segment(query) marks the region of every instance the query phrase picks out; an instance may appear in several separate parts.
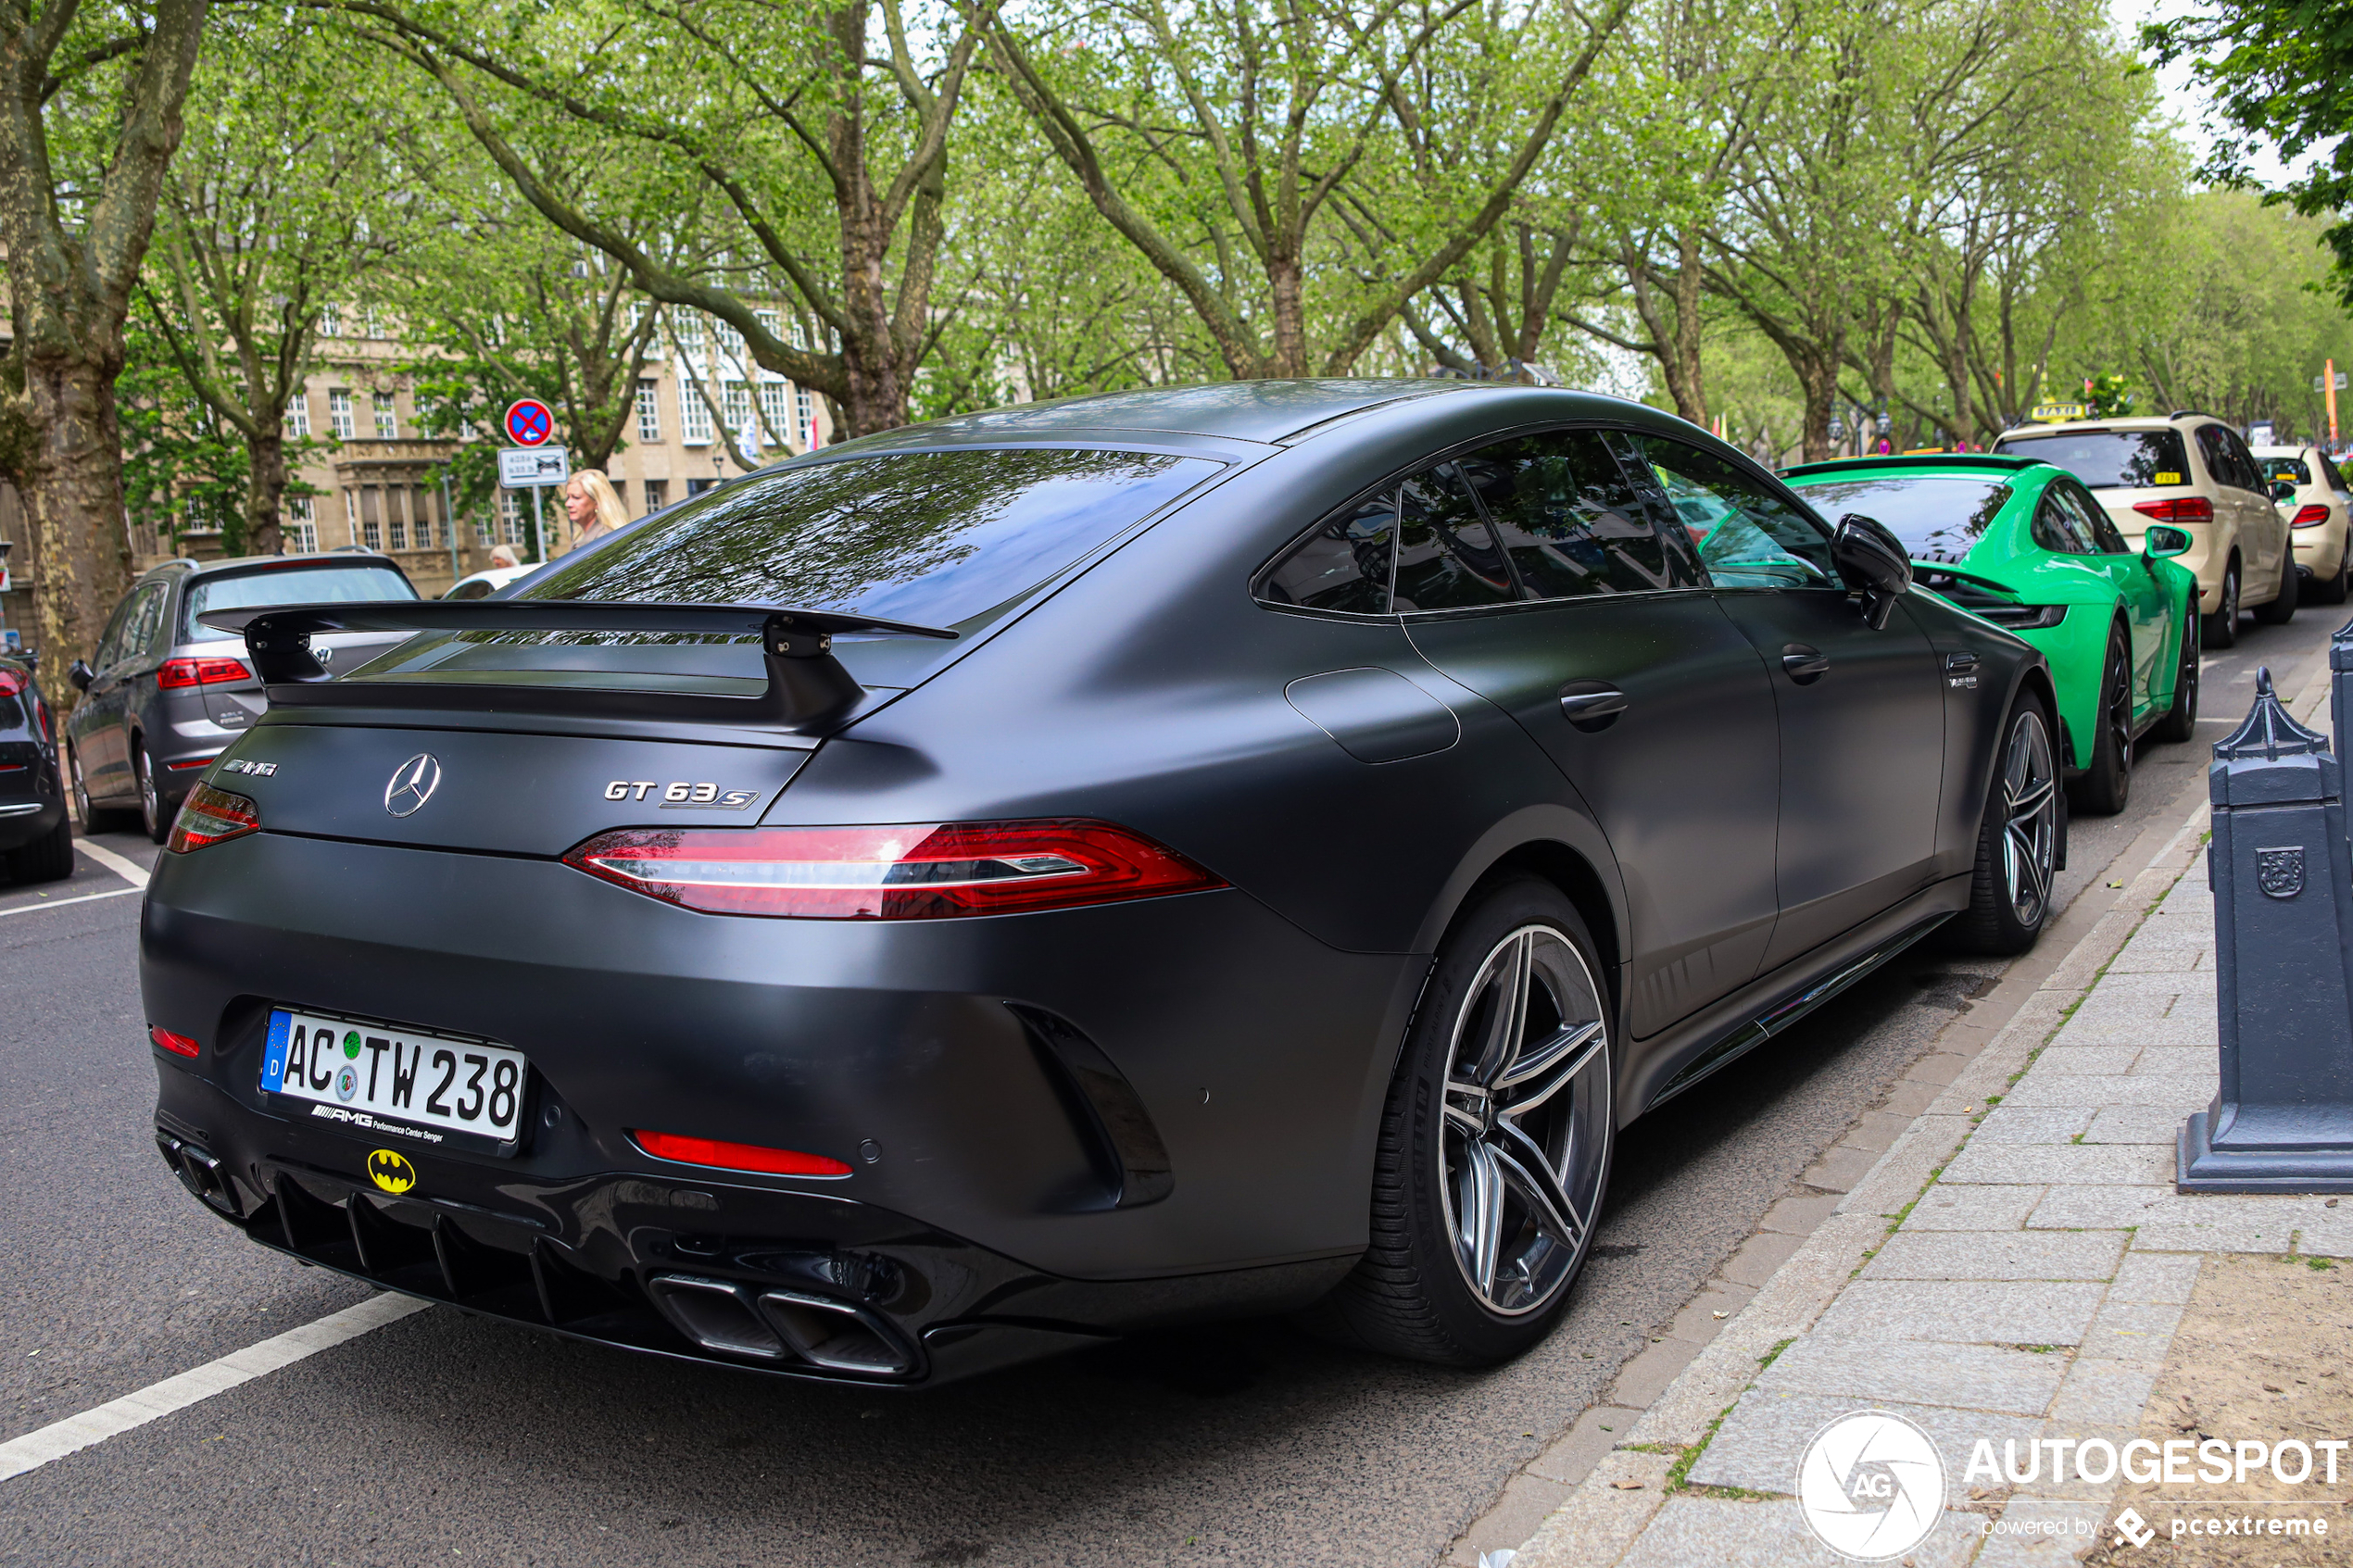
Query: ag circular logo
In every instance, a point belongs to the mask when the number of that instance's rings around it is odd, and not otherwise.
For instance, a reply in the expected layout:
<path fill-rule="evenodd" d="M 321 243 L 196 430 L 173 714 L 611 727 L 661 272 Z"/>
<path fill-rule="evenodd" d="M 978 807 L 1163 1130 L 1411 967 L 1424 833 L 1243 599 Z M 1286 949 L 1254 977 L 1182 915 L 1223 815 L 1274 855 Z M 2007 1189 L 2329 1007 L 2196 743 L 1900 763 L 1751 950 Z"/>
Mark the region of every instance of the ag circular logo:
<path fill-rule="evenodd" d="M 398 1151 L 387 1148 L 371 1150 L 367 1162 L 367 1172 L 372 1183 L 384 1192 L 396 1195 L 406 1193 L 416 1185 L 418 1177 L 414 1166 Z"/>
<path fill-rule="evenodd" d="M 1945 1503 L 1945 1475 L 1941 1457 L 1926 1433 L 1907 1419 L 1887 1412 L 1870 1410 L 1836 1419 L 1817 1432 L 1802 1458 L 1796 1492 L 1809 1527 L 1827 1547 L 1851 1559 L 1872 1562 L 1894 1559 L 1911 1549 L 1929 1535 L 1940 1519 Z"/>
<path fill-rule="evenodd" d="M 437 789 L 442 774 L 441 766 L 430 753 L 420 753 L 397 768 L 386 784 L 384 799 L 385 810 L 397 818 L 405 818 L 421 809 Z"/>

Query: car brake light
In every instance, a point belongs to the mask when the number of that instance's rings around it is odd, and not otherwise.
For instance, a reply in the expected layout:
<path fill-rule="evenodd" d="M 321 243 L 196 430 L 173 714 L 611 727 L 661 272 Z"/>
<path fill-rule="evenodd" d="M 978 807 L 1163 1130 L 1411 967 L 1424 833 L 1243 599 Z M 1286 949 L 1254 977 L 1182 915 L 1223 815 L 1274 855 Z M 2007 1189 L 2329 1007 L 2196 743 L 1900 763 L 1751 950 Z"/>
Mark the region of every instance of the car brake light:
<path fill-rule="evenodd" d="M 841 1176 L 852 1173 L 849 1164 L 827 1157 L 791 1150 L 643 1130 L 630 1130 L 629 1136 L 648 1154 L 665 1160 L 717 1168 L 782 1175 Z"/>
<path fill-rule="evenodd" d="M 564 862 L 622 886 L 687 908 L 715 913 L 843 920 L 933 919 L 1061 909 L 1224 887 L 1227 884 L 1182 856 L 1121 826 L 1089 820 L 1048 819 L 974 823 L 737 829 L 621 829 L 593 836 L 563 856 Z"/>
<path fill-rule="evenodd" d="M 150 1027 L 151 1041 L 160 1048 L 183 1057 L 194 1058 L 199 1055 L 200 1047 L 196 1040 L 158 1027 Z"/>
<path fill-rule="evenodd" d="M 11 669 L 0 669 L 0 696 L 13 696 L 22 693 L 27 687 L 27 679 L 21 671 Z"/>
<path fill-rule="evenodd" d="M 200 783 L 191 790 L 174 822 L 167 848 L 172 852 L 184 853 L 259 830 L 258 804 L 251 798 Z"/>
<path fill-rule="evenodd" d="M 167 659 L 158 669 L 157 678 L 158 686 L 169 689 L 246 681 L 253 678 L 251 671 L 242 661 L 233 659 Z"/>
<path fill-rule="evenodd" d="M 2183 497 L 2149 500 L 2133 504 L 2133 510 L 2159 521 L 2171 523 L 2210 522 L 2214 517 L 2211 500 L 2203 496 L 2192 495 Z"/>
<path fill-rule="evenodd" d="M 2326 522 L 2329 518 L 2329 509 L 2325 505 L 2310 504 L 2300 508 L 2292 521 L 2292 526 L 2299 528 L 2316 526 Z"/>

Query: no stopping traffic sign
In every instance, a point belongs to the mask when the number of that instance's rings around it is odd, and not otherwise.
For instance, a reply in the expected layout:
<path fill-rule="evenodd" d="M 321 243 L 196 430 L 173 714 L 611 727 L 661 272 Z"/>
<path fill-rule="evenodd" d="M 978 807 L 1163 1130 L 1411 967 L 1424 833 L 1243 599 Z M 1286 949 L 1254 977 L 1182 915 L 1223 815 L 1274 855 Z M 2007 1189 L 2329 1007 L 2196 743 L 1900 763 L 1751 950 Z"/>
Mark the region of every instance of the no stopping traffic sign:
<path fill-rule="evenodd" d="M 506 434 L 516 445 L 535 446 L 549 441 L 553 432 L 552 411 L 547 404 L 535 398 L 525 397 L 515 400 L 506 410 L 503 422 Z"/>

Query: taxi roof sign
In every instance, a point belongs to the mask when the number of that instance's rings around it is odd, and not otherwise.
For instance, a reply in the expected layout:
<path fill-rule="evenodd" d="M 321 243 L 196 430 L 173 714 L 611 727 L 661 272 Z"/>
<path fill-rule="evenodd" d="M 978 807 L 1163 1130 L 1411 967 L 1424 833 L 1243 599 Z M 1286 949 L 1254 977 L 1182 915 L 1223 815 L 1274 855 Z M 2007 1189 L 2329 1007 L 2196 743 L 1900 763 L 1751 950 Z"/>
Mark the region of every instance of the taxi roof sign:
<path fill-rule="evenodd" d="M 2055 422 L 2085 419 L 2092 415 L 2088 405 L 2081 403 L 2048 403 L 2036 406 L 2032 410 L 2032 417 L 2035 421 Z"/>

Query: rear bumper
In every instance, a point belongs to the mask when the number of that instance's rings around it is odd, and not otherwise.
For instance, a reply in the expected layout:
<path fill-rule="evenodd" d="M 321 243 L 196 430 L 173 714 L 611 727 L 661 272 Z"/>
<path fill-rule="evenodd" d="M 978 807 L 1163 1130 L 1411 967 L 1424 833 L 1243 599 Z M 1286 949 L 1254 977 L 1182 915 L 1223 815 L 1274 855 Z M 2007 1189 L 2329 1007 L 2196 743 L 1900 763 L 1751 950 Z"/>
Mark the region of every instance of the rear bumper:
<path fill-rule="evenodd" d="M 535 1238 L 523 1248 L 467 1239 L 528 1261 L 544 1246 L 560 1266 L 651 1313 L 656 1276 L 691 1267 L 781 1289 L 815 1264 L 761 1272 L 745 1260 L 862 1250 L 888 1259 L 914 1294 L 873 1307 L 931 1365 L 933 1332 L 981 1323 L 1081 1336 L 1216 1311 L 1272 1310 L 1311 1298 L 1349 1265 L 1366 1240 L 1374 1125 L 1426 959 L 1330 950 L 1235 890 L 1039 915 L 884 923 L 734 919 L 683 911 L 545 860 L 451 854 L 264 834 L 161 859 L 144 910 L 142 977 L 147 1021 L 200 1041 L 196 1061 L 159 1056 L 163 1125 L 220 1162 L 226 1211 L 263 1241 L 395 1287 L 497 1311 L 429 1277 L 411 1235 L 407 1275 L 306 1241 L 306 1202 L 433 1237 L 436 1203 L 455 1204 L 448 1224 L 504 1225 Z M 334 1129 L 258 1090 L 263 1034 L 272 1001 L 497 1039 L 531 1057 L 535 1095 L 520 1151 L 510 1160 Z M 842 1179 L 753 1176 L 653 1160 L 625 1135 L 639 1127 L 820 1153 L 852 1164 Z M 397 1146 L 418 1167 L 418 1186 L 397 1202 L 367 1186 L 368 1150 Z M 499 1314 L 585 1333 L 533 1309 Z M 289 1172 L 305 1196 L 280 1198 Z"/>
<path fill-rule="evenodd" d="M 57 789 L 54 778 L 43 778 L 36 789 L 9 789 L 0 792 L 0 852 L 10 851 L 33 843 L 54 832 L 65 818 L 66 808 L 61 790 Z"/>

